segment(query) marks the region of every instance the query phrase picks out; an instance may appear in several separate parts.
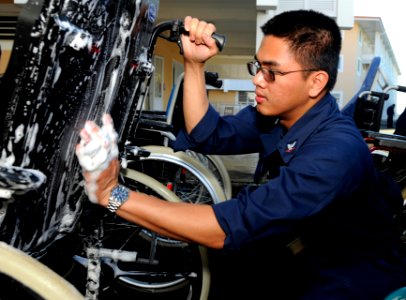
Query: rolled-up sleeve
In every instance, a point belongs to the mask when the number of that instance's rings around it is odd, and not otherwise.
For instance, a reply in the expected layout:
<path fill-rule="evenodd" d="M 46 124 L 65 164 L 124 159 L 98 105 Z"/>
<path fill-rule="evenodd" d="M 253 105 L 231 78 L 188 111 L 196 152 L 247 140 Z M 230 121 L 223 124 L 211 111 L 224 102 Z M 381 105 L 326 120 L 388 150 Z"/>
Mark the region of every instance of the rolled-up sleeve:
<path fill-rule="evenodd" d="M 261 132 L 258 126 L 258 114 L 254 107 L 247 107 L 241 110 L 237 115 L 229 116 L 220 116 L 216 110 L 211 105 L 202 119 L 188 135 L 183 128 L 178 134 L 176 140 L 169 144 L 176 151 L 183 151 L 187 149 L 193 150 L 205 154 L 241 154 L 258 152 L 262 150 L 262 143 L 260 139 Z"/>
<path fill-rule="evenodd" d="M 219 115 L 214 109 L 211 105 L 210 105 L 208 110 L 201 121 L 200 121 L 192 131 L 189 136 L 184 129 L 180 130 L 175 141 L 171 143 L 171 147 L 177 151 L 181 151 L 194 148 L 205 142 L 211 134 L 216 128 L 219 120 Z"/>

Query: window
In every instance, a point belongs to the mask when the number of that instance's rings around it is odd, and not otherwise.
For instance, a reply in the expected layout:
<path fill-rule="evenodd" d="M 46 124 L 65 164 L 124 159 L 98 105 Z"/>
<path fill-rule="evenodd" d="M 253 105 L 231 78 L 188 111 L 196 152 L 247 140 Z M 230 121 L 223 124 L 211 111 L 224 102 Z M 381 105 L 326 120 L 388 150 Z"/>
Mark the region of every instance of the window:
<path fill-rule="evenodd" d="M 344 57 L 342 54 L 339 56 L 338 71 L 339 72 L 343 72 L 344 70 Z"/>
<path fill-rule="evenodd" d="M 357 74 L 360 76 L 362 73 L 362 62 L 360 58 L 358 58 L 357 61 Z"/>
<path fill-rule="evenodd" d="M 337 103 L 340 108 L 343 106 L 343 92 L 341 91 L 332 91 L 331 94 L 336 100 Z"/>
<path fill-rule="evenodd" d="M 358 43 L 361 47 L 363 43 L 362 35 L 362 31 L 360 29 L 358 36 Z"/>
<path fill-rule="evenodd" d="M 338 8 L 337 0 L 285 0 L 283 1 L 279 1 L 278 6 L 278 13 L 280 12 L 297 9 L 311 9 L 322 12 L 331 17 L 337 18 L 337 6 Z"/>
<path fill-rule="evenodd" d="M 255 105 L 255 93 L 253 92 L 239 91 L 238 94 L 238 105 L 242 108 L 249 105 Z"/>
<path fill-rule="evenodd" d="M 149 107 L 146 109 L 155 110 L 164 110 L 163 105 L 164 80 L 164 57 L 154 56 L 153 61 L 155 68 L 152 79 L 152 82 L 149 95 Z"/>

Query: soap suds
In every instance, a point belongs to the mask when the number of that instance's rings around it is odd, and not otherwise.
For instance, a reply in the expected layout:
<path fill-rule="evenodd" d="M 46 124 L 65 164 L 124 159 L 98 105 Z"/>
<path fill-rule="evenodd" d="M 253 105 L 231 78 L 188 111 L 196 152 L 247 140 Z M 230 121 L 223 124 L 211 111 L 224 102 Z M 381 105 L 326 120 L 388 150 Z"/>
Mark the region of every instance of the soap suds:
<path fill-rule="evenodd" d="M 81 140 L 76 149 L 76 154 L 80 164 L 84 171 L 90 172 L 90 180 L 86 186 L 86 192 L 91 202 L 97 203 L 96 190 L 97 192 L 97 180 L 99 176 L 109 165 L 112 160 L 117 158 L 118 156 L 117 134 L 114 128 L 113 121 L 110 115 L 105 114 L 102 119 L 102 127 L 100 127 L 92 121 L 87 121 L 80 133 Z"/>

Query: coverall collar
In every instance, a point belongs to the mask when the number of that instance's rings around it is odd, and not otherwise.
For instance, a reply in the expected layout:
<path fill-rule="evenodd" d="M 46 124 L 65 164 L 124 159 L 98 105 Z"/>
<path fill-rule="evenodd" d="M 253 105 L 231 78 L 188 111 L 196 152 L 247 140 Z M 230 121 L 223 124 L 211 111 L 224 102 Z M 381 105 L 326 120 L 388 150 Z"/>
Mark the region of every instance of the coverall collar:
<path fill-rule="evenodd" d="M 261 138 L 264 150 L 263 157 L 267 157 L 276 150 L 278 150 L 285 164 L 289 162 L 307 139 L 331 114 L 335 114 L 339 110 L 335 98 L 329 93 L 324 97 L 298 120 L 288 131 L 280 124 L 269 133 L 261 135 Z"/>

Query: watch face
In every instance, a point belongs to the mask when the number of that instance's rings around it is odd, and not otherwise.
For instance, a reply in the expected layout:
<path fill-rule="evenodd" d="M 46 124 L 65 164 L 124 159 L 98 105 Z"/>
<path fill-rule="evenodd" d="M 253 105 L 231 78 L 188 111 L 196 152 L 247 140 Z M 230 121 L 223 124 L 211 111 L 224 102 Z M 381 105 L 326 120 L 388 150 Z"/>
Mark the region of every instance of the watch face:
<path fill-rule="evenodd" d="M 128 189 L 120 185 L 118 186 L 112 190 L 111 195 L 112 198 L 119 202 L 123 202 L 127 200 L 129 195 L 129 193 Z"/>

